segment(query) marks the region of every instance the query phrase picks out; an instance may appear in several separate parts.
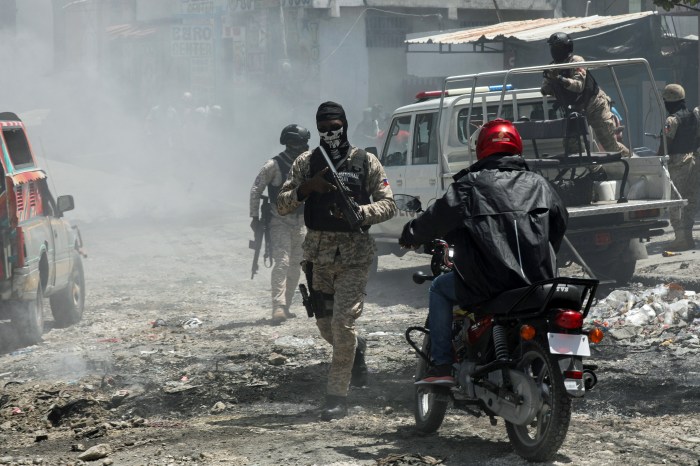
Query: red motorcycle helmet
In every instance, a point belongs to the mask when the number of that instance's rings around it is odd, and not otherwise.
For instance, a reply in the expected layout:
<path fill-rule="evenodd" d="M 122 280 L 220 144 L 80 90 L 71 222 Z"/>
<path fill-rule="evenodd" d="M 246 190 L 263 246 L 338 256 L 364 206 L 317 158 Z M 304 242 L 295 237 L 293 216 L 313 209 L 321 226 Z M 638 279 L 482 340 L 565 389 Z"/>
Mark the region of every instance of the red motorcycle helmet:
<path fill-rule="evenodd" d="M 503 119 L 496 119 L 486 123 L 480 128 L 476 145 L 476 154 L 478 161 L 495 154 L 505 154 L 520 155 L 523 150 L 522 140 L 517 130 L 510 121 Z"/>

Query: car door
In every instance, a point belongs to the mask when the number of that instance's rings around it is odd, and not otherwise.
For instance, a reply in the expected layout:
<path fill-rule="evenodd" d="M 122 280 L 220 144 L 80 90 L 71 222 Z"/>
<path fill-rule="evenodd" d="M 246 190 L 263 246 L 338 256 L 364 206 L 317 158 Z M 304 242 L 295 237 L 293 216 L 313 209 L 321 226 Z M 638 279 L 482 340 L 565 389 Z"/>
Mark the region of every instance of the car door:
<path fill-rule="evenodd" d="M 49 190 L 45 178 L 39 184 L 44 215 L 50 224 L 54 243 L 54 261 L 55 275 L 53 284 L 58 290 L 66 285 L 70 271 L 71 263 L 70 252 L 73 246 L 69 244 L 70 232 L 67 230 L 68 226 L 64 220 L 60 218 L 55 201 Z"/>
<path fill-rule="evenodd" d="M 432 112 L 416 113 L 413 124 L 412 147 L 410 154 L 409 163 L 406 167 L 404 192 L 420 199 L 424 208 L 431 204 L 435 200 L 439 188 L 438 145 L 436 130 L 437 119 L 438 115 L 437 111 Z"/>
<path fill-rule="evenodd" d="M 405 181 L 407 162 L 409 158 L 410 132 L 412 116 L 409 114 L 394 117 L 389 129 L 382 153 L 381 161 L 394 194 L 401 194 L 405 193 Z"/>

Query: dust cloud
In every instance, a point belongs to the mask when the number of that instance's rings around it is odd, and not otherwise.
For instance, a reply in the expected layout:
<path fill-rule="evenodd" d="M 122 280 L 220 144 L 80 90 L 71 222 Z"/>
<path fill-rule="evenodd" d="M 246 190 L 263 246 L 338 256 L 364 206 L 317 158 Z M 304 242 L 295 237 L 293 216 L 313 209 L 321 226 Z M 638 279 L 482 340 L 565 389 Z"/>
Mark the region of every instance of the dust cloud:
<path fill-rule="evenodd" d="M 82 53 L 78 62 L 71 50 L 60 51 L 56 47 L 51 3 L 29 0 L 27 4 L 18 4 L 17 30 L 0 32 L 0 59 L 6 71 L 0 74 L 0 85 L 4 88 L 2 110 L 16 113 L 25 121 L 32 146 L 40 167 L 47 170 L 52 195 L 73 194 L 76 207 L 69 215 L 70 220 L 86 223 L 107 220 L 180 217 L 199 212 L 217 212 L 234 217 L 247 215 L 248 192 L 258 171 L 265 161 L 282 150 L 279 140 L 280 130 L 289 123 L 299 123 L 313 131 L 314 113 L 319 102 L 295 91 L 295 86 L 303 80 L 303 71 L 292 61 L 278 70 L 279 86 L 270 88 L 254 82 L 241 82 L 225 87 L 209 100 L 183 84 L 188 78 L 175 67 L 170 76 L 146 89 L 137 77 L 112 73 L 107 62 L 83 58 L 98 54 Z M 109 36 L 101 47 L 110 48 Z M 142 62 L 149 57 L 138 57 Z"/>

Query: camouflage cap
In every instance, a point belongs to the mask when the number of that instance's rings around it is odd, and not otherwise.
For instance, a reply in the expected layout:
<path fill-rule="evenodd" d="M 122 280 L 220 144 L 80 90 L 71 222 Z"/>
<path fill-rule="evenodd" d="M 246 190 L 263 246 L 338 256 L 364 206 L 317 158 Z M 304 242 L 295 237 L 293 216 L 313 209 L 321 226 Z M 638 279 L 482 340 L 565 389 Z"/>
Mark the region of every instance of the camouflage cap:
<path fill-rule="evenodd" d="M 677 84 L 667 84 L 662 93 L 662 97 L 664 101 L 669 102 L 677 102 L 685 98 L 685 93 L 684 89 L 681 85 Z"/>

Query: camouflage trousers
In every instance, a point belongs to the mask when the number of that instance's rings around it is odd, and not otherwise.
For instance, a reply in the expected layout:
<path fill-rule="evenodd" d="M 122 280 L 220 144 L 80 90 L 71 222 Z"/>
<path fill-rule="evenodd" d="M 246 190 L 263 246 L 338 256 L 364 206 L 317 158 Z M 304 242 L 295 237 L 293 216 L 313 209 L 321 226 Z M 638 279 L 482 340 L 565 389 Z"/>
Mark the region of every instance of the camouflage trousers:
<path fill-rule="evenodd" d="M 671 179 L 678 190 L 682 197 L 688 200 L 688 204 L 682 208 L 674 208 L 670 209 L 670 221 L 674 231 L 678 231 L 683 230 L 692 231 L 697 210 L 699 205 L 698 200 L 700 193 L 700 168 L 693 153 L 685 154 L 671 154 L 668 168 Z M 677 199 L 678 197 L 672 190 L 672 198 Z"/>
<path fill-rule="evenodd" d="M 333 313 L 332 317 L 325 317 L 318 319 L 316 323 L 323 338 L 333 346 L 333 354 L 327 384 L 327 394 L 337 396 L 347 396 L 355 354 L 356 342 L 355 321 L 362 313 L 370 263 L 355 265 L 331 264 L 314 264 L 313 275 L 313 282 L 314 290 L 329 294 L 334 294 Z"/>
<path fill-rule="evenodd" d="M 594 133 L 596 140 L 603 150 L 609 152 L 620 152 L 623 157 L 630 156 L 629 149 L 618 141 L 615 136 L 615 125 L 610 107 L 610 98 L 606 95 L 599 95 L 590 101 L 585 110 L 586 118 Z M 568 153 L 579 153 L 579 148 L 577 139 L 566 139 L 565 146 Z"/>
<path fill-rule="evenodd" d="M 271 290 L 273 311 L 277 308 L 289 309 L 297 286 L 299 282 L 301 271 L 301 263 L 303 254 L 302 245 L 306 231 L 303 221 L 303 216 L 291 215 L 282 219 L 274 216 L 270 219 L 270 238 L 272 245 L 272 251 L 273 267 L 271 271 Z"/>

